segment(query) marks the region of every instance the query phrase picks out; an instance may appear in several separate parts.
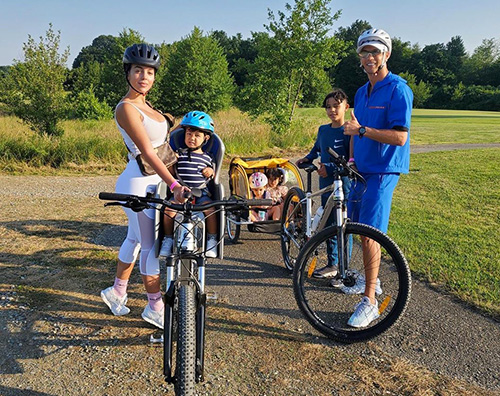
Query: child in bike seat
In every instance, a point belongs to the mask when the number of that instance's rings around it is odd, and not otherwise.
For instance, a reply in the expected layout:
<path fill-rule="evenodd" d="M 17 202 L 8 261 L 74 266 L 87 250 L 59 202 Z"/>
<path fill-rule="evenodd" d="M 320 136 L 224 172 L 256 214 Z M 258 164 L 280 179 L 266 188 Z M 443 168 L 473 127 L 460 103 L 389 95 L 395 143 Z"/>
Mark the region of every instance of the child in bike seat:
<path fill-rule="evenodd" d="M 288 187 L 284 186 L 285 180 L 285 170 L 281 168 L 270 168 L 266 170 L 265 174 L 268 180 L 267 189 L 274 204 L 282 204 L 286 195 L 288 191 Z"/>
<path fill-rule="evenodd" d="M 178 161 L 176 165 L 178 177 L 190 188 L 203 188 L 203 195 L 195 200 L 195 204 L 205 204 L 211 201 L 206 183 L 214 174 L 214 166 L 211 156 L 202 150 L 202 146 L 209 140 L 211 135 L 214 131 L 214 124 L 212 119 L 207 113 L 200 111 L 191 111 L 185 115 L 180 124 L 185 132 L 185 142 L 187 150 L 180 150 Z M 206 256 L 213 258 L 217 256 L 217 217 L 212 215 L 215 209 L 211 208 L 204 211 L 205 219 L 205 224 L 207 231 Z M 172 252 L 175 211 L 166 209 L 164 219 L 164 232 L 165 234 L 160 251 L 160 256 L 169 256 Z"/>
<path fill-rule="evenodd" d="M 271 199 L 271 195 L 267 189 L 268 180 L 265 174 L 260 172 L 256 172 L 249 176 L 249 181 L 251 193 L 251 199 Z M 266 207 L 251 207 L 249 214 L 249 221 L 265 221 L 270 219 L 275 220 L 280 220 L 280 210 L 278 206 L 270 206 Z"/>

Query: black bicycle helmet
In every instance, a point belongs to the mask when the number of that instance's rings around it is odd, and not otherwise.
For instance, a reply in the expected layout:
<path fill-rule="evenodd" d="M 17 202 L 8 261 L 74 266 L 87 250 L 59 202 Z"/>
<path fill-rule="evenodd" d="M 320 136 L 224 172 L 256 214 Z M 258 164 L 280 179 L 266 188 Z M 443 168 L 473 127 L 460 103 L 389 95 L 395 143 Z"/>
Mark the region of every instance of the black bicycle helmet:
<path fill-rule="evenodd" d="M 160 58 L 159 54 L 156 49 L 152 46 L 143 43 L 141 44 L 134 44 L 126 49 L 123 56 L 123 63 L 126 74 L 131 66 L 133 64 L 151 67 L 158 71 L 160 64 Z"/>

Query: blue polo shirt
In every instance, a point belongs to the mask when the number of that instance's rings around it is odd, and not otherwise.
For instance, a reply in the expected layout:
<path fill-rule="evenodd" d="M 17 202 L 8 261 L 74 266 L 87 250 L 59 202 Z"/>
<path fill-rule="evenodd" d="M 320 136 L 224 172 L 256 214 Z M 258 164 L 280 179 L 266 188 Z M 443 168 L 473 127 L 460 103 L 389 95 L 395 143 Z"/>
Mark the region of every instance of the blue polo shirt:
<path fill-rule="evenodd" d="M 370 95 L 368 95 L 369 82 L 360 88 L 355 95 L 354 113 L 360 125 L 380 129 L 392 129 L 397 126 L 407 128 L 409 134 L 413 99 L 413 94 L 406 81 L 400 77 L 390 72 L 383 80 L 375 84 Z M 354 155 L 357 167 L 362 173 L 409 173 L 410 141 L 409 135 L 404 146 L 398 146 L 377 142 L 367 137 L 354 136 Z"/>

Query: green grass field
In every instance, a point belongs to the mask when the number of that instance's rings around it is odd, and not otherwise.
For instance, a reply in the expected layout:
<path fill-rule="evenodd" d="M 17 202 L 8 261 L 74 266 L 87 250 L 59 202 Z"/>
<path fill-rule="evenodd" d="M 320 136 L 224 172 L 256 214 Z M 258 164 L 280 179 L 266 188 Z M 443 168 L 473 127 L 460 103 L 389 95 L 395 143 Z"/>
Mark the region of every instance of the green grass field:
<path fill-rule="evenodd" d="M 410 174 L 402 176 L 394 197 L 389 233 L 403 250 L 414 274 L 434 284 L 439 285 L 461 299 L 485 310 L 500 318 L 500 240 L 498 233 L 500 226 L 500 170 L 499 166 L 500 148 L 448 151 L 412 154 Z"/>
<path fill-rule="evenodd" d="M 414 274 L 449 291 L 461 299 L 485 310 L 500 318 L 500 240 L 497 233 L 500 226 L 500 148 L 423 153 L 411 155 L 411 171 L 409 175 L 403 175 L 395 193 L 389 233 L 404 250 Z M 112 120 L 96 122 L 68 121 L 62 125 L 66 132 L 61 140 L 39 137 L 13 117 L 0 117 L 0 174 L 116 174 L 124 167 L 126 151 L 121 138 Z M 216 130 L 226 144 L 226 157 L 237 155 L 255 155 L 267 152 L 286 156 L 293 152 L 306 152 L 313 143 L 318 126 L 329 122 L 323 109 L 299 109 L 292 133 L 287 138 L 289 148 L 285 151 L 270 147 L 270 127 L 252 119 L 233 109 L 215 114 Z M 471 111 L 416 110 L 412 114 L 411 143 L 415 145 L 485 143 L 500 143 L 500 113 Z"/>

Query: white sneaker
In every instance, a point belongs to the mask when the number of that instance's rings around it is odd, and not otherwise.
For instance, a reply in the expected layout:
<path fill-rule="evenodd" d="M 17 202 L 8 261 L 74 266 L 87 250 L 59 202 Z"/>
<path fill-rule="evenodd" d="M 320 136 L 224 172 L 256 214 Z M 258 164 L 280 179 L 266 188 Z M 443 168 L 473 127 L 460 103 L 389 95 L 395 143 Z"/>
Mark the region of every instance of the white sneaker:
<path fill-rule="evenodd" d="M 162 242 L 162 243 L 159 255 L 164 257 L 172 254 L 173 242 L 173 238 L 171 237 L 165 237 Z"/>
<path fill-rule="evenodd" d="M 348 294 L 362 294 L 365 292 L 366 282 L 364 275 L 359 274 L 356 279 L 356 283 L 351 287 L 346 287 L 348 286 L 342 285 L 340 288 L 343 293 Z M 375 291 L 376 295 L 378 295 L 382 294 L 381 284 L 379 278 L 377 278 L 376 282 Z"/>
<path fill-rule="evenodd" d="M 371 304 L 370 299 L 366 296 L 362 298 L 361 302 L 356 305 L 354 313 L 351 316 L 347 323 L 349 326 L 359 328 L 368 326 L 372 321 L 376 319 L 380 316 L 378 312 L 378 303 L 376 300 L 375 304 Z"/>
<path fill-rule="evenodd" d="M 151 308 L 149 304 L 147 304 L 144 310 L 141 315 L 144 320 L 149 323 L 161 329 L 165 328 L 164 327 L 164 308 L 160 311 L 155 311 Z"/>
<path fill-rule="evenodd" d="M 102 299 L 111 310 L 114 315 L 119 316 L 125 315 L 129 313 L 130 309 L 125 306 L 127 302 L 127 294 L 120 298 L 115 292 L 113 286 L 106 289 L 102 290 L 100 294 Z"/>
<path fill-rule="evenodd" d="M 205 256 L 210 258 L 214 258 L 217 257 L 217 236 L 208 236 L 207 239 L 207 244 Z"/>

